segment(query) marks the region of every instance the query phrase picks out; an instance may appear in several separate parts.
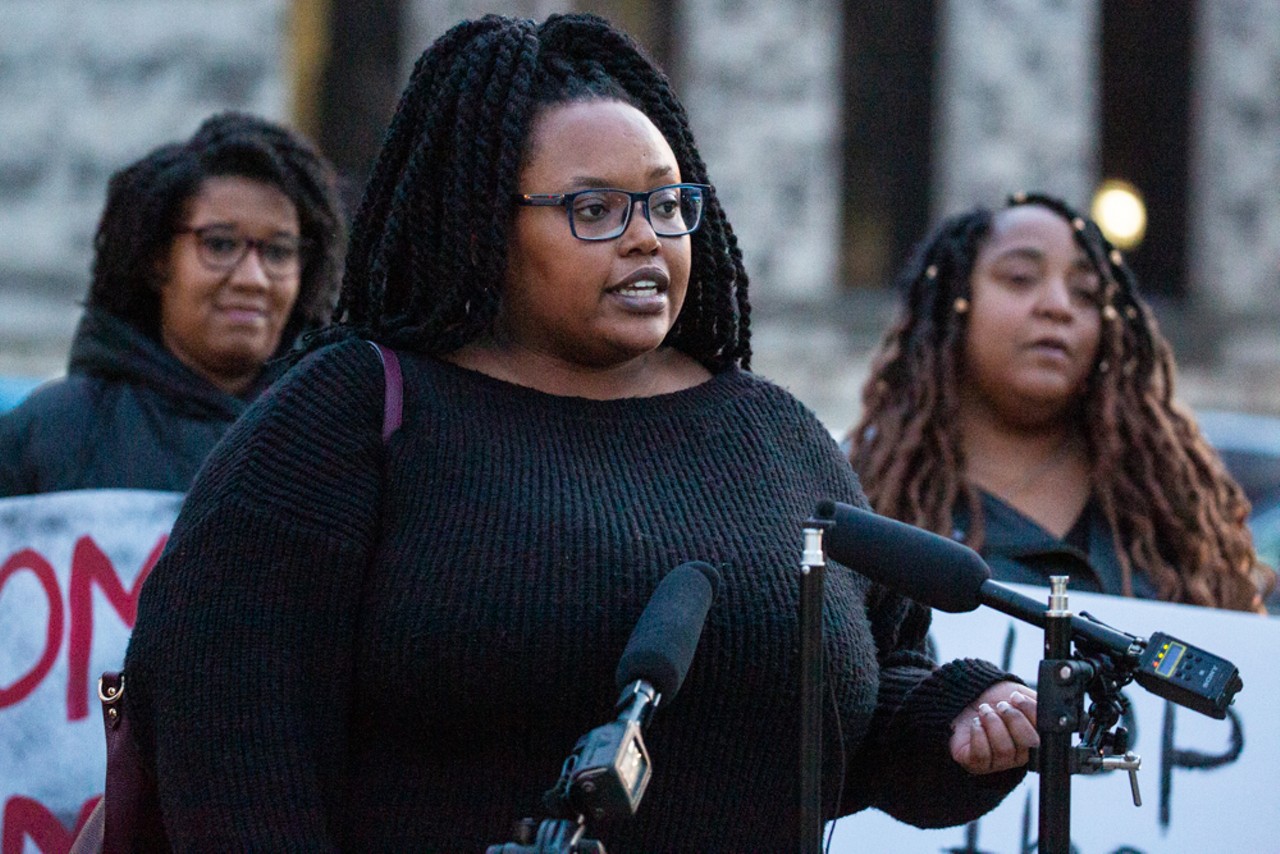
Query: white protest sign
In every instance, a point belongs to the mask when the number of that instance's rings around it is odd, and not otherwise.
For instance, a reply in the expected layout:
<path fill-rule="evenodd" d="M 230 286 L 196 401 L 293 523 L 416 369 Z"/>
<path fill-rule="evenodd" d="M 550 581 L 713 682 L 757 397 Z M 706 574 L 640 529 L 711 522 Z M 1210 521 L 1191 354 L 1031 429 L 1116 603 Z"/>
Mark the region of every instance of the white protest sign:
<path fill-rule="evenodd" d="M 142 582 L 159 556 L 183 498 L 182 494 L 133 490 L 88 490 L 0 499 L 0 807 L 0 854 L 64 854 L 79 824 L 100 795 L 105 777 L 105 742 L 96 682 L 102 671 L 121 668 Z"/>
<path fill-rule="evenodd" d="M 1160 631 L 1233 662 L 1245 683 L 1225 721 L 1216 720 L 1167 702 L 1132 683 L 1123 692 L 1131 703 L 1131 749 L 1143 759 L 1138 776 L 1144 805 L 1134 808 L 1125 772 L 1073 776 L 1070 807 L 1071 843 L 1074 854 L 1145 854 L 1221 850 L 1252 852 L 1280 852 L 1280 812 L 1272 807 L 1280 790 L 1280 739 L 1276 735 L 1280 680 L 1271 655 L 1280 643 L 1280 619 L 1209 609 L 1071 592 L 1068 605 L 1073 612 L 1086 611 L 1115 628 L 1145 637 Z M 1031 774 L 997 809 L 971 826 L 925 831 L 902 824 L 879 812 L 868 811 L 836 821 L 831 854 L 886 852 L 1017 854 L 1034 851 L 1038 830 L 1039 776 Z M 941 660 L 978 656 L 1003 665 L 1033 684 L 1043 652 L 1044 631 L 986 608 L 964 614 L 934 613 L 933 633 Z M 1047 588 L 1009 585 L 1040 602 L 1047 602 Z"/>

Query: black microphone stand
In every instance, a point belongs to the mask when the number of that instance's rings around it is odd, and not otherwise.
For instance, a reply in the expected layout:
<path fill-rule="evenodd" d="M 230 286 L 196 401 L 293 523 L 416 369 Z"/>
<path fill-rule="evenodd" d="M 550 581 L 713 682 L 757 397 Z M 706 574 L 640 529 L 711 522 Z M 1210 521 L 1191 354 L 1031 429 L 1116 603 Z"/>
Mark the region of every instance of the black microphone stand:
<path fill-rule="evenodd" d="M 804 548 L 800 570 L 799 615 L 800 650 L 800 763 L 799 811 L 800 823 L 799 854 L 819 854 L 822 849 L 821 779 L 822 763 L 822 693 L 824 658 L 822 627 L 825 558 L 823 548 L 823 532 L 833 524 L 830 520 L 811 518 L 804 523 Z"/>
<path fill-rule="evenodd" d="M 1052 588 L 1045 626 L 1044 657 L 1039 666 L 1037 728 L 1040 739 L 1038 770 L 1040 774 L 1039 839 L 1038 849 L 1046 854 L 1067 854 L 1070 844 L 1070 757 L 1073 733 L 1077 729 L 1081 695 L 1075 662 L 1070 660 L 1071 646 L 1071 614 L 1066 608 L 1066 577 L 1056 576 L 1051 579 Z"/>
<path fill-rule="evenodd" d="M 1120 663 L 1105 653 L 1092 656 L 1072 654 L 1072 615 L 1067 606 L 1067 576 L 1052 576 L 1048 610 L 1045 614 L 1044 656 L 1039 666 L 1037 688 L 1038 699 L 1037 728 L 1041 745 L 1032 751 L 1030 766 L 1040 774 L 1038 851 L 1044 854 L 1070 854 L 1071 775 L 1114 770 L 1128 770 L 1135 807 L 1141 804 L 1136 775 L 1141 759 L 1128 750 L 1128 733 L 1122 726 L 1111 732 L 1128 705 L 1119 692 L 1133 677 L 1131 666 Z M 1086 693 L 1094 699 L 1087 715 L 1082 714 Z M 1072 746 L 1076 731 L 1084 736 L 1080 746 Z"/>

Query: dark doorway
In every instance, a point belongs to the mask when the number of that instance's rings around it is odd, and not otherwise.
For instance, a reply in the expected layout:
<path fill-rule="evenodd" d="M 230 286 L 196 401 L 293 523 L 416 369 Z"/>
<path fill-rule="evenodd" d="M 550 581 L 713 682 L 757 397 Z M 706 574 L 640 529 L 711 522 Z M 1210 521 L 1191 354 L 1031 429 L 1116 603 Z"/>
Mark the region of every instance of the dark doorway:
<path fill-rule="evenodd" d="M 1191 76 L 1195 4 L 1189 0 L 1166 0 L 1158 3 L 1102 2 L 1102 177 L 1124 179 L 1136 186 L 1144 197 L 1148 216 L 1145 240 L 1125 255 L 1146 294 L 1168 297 L 1184 297 L 1187 289 L 1187 254 Z"/>
<path fill-rule="evenodd" d="M 319 80 L 317 142 L 339 172 L 342 194 L 350 212 L 354 212 L 382 142 L 385 130 L 394 112 L 404 79 L 401 63 L 401 0 L 368 0 L 362 3 L 327 3 L 329 52 Z"/>
<path fill-rule="evenodd" d="M 841 281 L 848 288 L 881 288 L 887 286 L 915 243 L 923 238 L 929 224 L 932 139 L 932 99 L 936 43 L 935 4 L 930 2 L 883 2 L 879 0 L 856 0 L 845 5 L 842 75 L 844 94 L 843 222 L 841 256 Z"/>

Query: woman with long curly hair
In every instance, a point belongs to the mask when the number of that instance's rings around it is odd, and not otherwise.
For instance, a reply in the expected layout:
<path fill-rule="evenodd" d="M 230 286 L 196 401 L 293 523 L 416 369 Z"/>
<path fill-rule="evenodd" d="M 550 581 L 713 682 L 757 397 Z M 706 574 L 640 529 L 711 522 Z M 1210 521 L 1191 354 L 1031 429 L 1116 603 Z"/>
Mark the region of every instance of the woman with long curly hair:
<path fill-rule="evenodd" d="M 155 770 L 165 834 L 181 850 L 479 851 L 508 839 L 519 817 L 581 816 L 611 851 L 800 851 L 797 608 L 800 527 L 823 497 L 865 505 L 852 472 L 822 424 L 791 395 L 750 373 L 748 284 L 734 235 L 668 80 L 628 37 L 593 15 L 564 15 L 538 22 L 491 16 L 457 25 L 424 52 L 403 95 L 355 220 L 337 324 L 231 432 L 190 492 L 165 553 L 144 587 L 126 666 L 141 751 Z M 935 666 L 923 651 L 929 612 L 845 567 L 828 573 L 826 753 L 821 809 L 828 818 L 874 806 L 921 826 L 963 823 L 993 807 L 1021 777 L 1035 736 L 1035 694 L 989 663 L 969 659 Z M 672 568 L 694 559 L 711 564 L 722 579 L 680 696 L 665 698 L 645 736 L 654 774 L 636 816 L 607 823 L 559 786 L 543 801 L 581 735 L 617 717 L 614 671 L 643 606 Z M 386 421 L 387 389 L 403 388 L 401 419 Z M 646 763 L 635 752 L 622 782 L 635 786 Z M 402 385 L 383 372 L 398 363 Z"/>
<path fill-rule="evenodd" d="M 1051 574 L 1066 574 L 1076 589 L 1243 610 L 1262 610 L 1261 596 L 1274 585 L 1274 572 L 1258 563 L 1245 522 L 1250 505 L 1175 394 L 1175 359 L 1123 258 L 1094 223 L 1051 196 L 1019 194 L 998 212 L 980 208 L 950 217 L 922 244 L 899 278 L 905 296 L 900 316 L 885 337 L 863 390 L 863 413 L 846 442 L 871 504 L 878 512 L 965 542 L 984 555 L 999 580 L 1046 585 Z"/>

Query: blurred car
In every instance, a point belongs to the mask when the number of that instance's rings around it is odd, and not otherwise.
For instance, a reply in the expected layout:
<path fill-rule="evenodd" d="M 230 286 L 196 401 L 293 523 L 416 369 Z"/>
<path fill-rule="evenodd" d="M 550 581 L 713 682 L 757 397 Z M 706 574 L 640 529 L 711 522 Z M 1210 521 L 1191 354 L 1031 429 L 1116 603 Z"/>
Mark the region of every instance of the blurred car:
<path fill-rule="evenodd" d="M 1280 567 L 1280 416 L 1267 415 L 1220 410 L 1203 410 L 1196 413 L 1198 423 L 1207 440 L 1217 449 L 1229 471 L 1245 492 L 1252 505 L 1249 523 L 1254 538 L 1255 548 L 1261 560 L 1273 567 Z M 1280 590 L 1272 595 L 1268 604 L 1273 613 L 1280 609 Z"/>
<path fill-rule="evenodd" d="M 35 378 L 0 376 L 0 414 L 14 407 L 43 381 Z"/>

